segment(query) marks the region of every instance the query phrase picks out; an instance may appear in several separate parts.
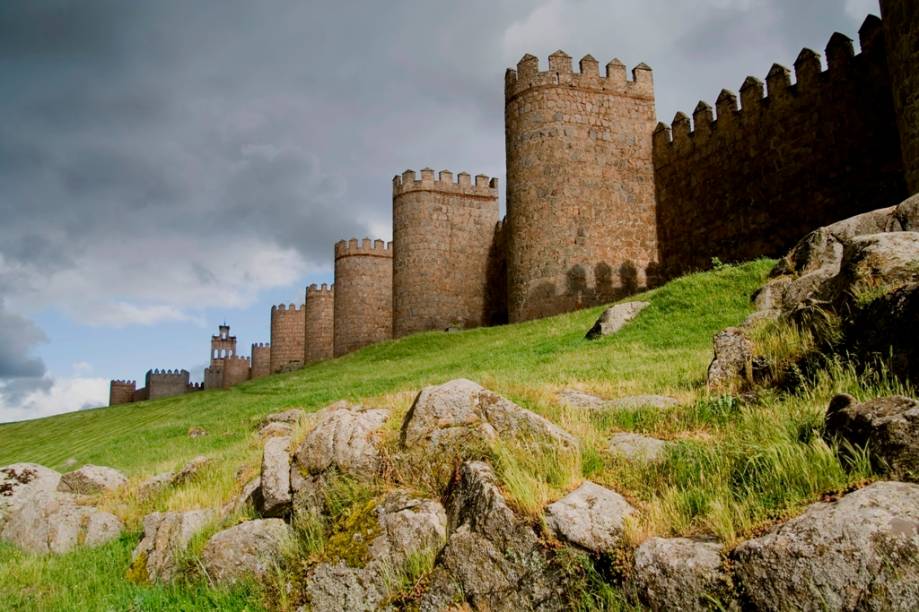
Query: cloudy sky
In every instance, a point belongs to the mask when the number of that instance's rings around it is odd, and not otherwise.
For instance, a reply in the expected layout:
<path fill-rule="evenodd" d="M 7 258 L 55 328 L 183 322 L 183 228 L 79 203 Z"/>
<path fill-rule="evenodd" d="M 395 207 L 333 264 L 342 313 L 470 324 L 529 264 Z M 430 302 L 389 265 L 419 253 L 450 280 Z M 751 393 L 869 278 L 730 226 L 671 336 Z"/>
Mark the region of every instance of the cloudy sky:
<path fill-rule="evenodd" d="M 876 0 L 578 0 L 355 1 L 261 0 L 3 0 L 0 11 L 0 423 L 106 404 L 108 378 L 141 378 L 148 368 L 188 368 L 199 381 L 213 328 L 225 318 L 244 346 L 268 339 L 269 307 L 275 303 L 301 301 L 305 283 L 331 281 L 332 242 L 353 236 L 390 237 L 390 177 L 407 168 L 435 167 L 503 177 L 503 72 L 528 51 L 544 59 L 559 47 L 577 59 L 589 52 L 602 63 L 619 56 L 629 67 L 643 61 L 654 67 L 658 117 L 669 122 L 677 110 L 691 111 L 700 98 L 712 103 L 722 87 L 736 89 L 748 73 L 763 78 L 774 61 L 790 65 L 803 45 L 821 51 L 834 29 L 853 37 L 867 12 L 878 12 Z"/>

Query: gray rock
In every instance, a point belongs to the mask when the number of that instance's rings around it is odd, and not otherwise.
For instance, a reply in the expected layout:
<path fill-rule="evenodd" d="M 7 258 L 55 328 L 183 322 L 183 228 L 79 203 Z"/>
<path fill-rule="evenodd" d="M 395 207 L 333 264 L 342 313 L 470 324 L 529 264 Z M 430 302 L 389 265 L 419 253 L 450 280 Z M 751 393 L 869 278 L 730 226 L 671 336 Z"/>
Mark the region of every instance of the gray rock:
<path fill-rule="evenodd" d="M 209 465 L 210 461 L 205 455 L 199 455 L 190 460 L 181 470 L 173 475 L 170 482 L 171 486 L 178 486 L 194 479 Z"/>
<path fill-rule="evenodd" d="M 894 482 L 879 482 L 847 495 L 837 502 L 812 504 L 804 513 L 760 537 L 747 541 L 736 548 L 733 554 L 735 578 L 750 606 L 762 610 L 919 610 L 919 485 Z"/>
<path fill-rule="evenodd" d="M 372 560 L 371 565 L 383 562 L 399 569 L 409 557 L 422 551 L 437 552 L 445 545 L 447 534 L 447 516 L 442 504 L 435 500 L 414 498 L 404 492 L 395 492 L 388 495 L 376 509 L 378 520 L 382 533 L 371 542 L 369 549 Z"/>
<path fill-rule="evenodd" d="M 667 446 L 665 441 L 635 433 L 619 432 L 611 436 L 608 447 L 608 452 L 613 455 L 619 456 L 632 461 L 643 461 L 650 462 L 660 460 Z"/>
<path fill-rule="evenodd" d="M 313 612 L 338 612 L 344 610 L 351 612 L 372 612 L 376 610 L 384 598 L 378 575 L 366 569 L 348 567 L 343 562 L 337 564 L 321 563 L 307 576 L 305 589 Z"/>
<path fill-rule="evenodd" d="M 876 298 L 846 321 L 844 333 L 845 341 L 845 350 L 851 355 L 857 356 L 864 362 L 869 362 L 878 355 L 889 357 L 888 366 L 893 374 L 902 380 L 919 381 L 919 282 L 907 284 L 886 295 Z"/>
<path fill-rule="evenodd" d="M 558 536 L 584 549 L 594 552 L 612 552 L 620 542 L 626 517 L 637 512 L 620 494 L 585 480 L 581 487 L 545 508 L 546 523 Z"/>
<path fill-rule="evenodd" d="M 524 521 L 515 516 L 498 489 L 493 471 L 487 464 L 480 462 L 466 462 L 461 466 L 457 480 L 451 487 L 446 506 L 449 520 L 453 530 L 432 574 L 429 587 L 421 601 L 421 610 L 442 610 L 464 603 L 474 609 L 495 610 L 565 609 L 568 588 L 559 570 L 549 563 L 532 528 Z"/>
<path fill-rule="evenodd" d="M 270 422 L 259 429 L 259 436 L 265 438 L 277 436 L 284 437 L 288 437 L 292 435 L 294 430 L 293 426 L 287 423 L 279 422 Z"/>
<path fill-rule="evenodd" d="M 222 507 L 221 512 L 223 516 L 228 516 L 240 511 L 250 505 L 255 511 L 262 506 L 261 495 L 261 481 L 260 477 L 255 477 L 247 482 L 243 487 L 239 495 L 232 499 Z"/>
<path fill-rule="evenodd" d="M 62 475 L 56 471 L 37 464 L 29 463 L 17 463 L 0 468 L 0 529 L 2 529 L 9 511 L 13 507 L 23 502 L 29 497 L 40 492 L 52 492 L 56 491 Z"/>
<path fill-rule="evenodd" d="M 877 293 L 879 289 L 888 293 L 905 284 L 919 281 L 919 232 L 894 232 L 859 236 L 854 238 L 845 244 L 843 259 L 839 275 L 832 281 L 832 297 L 837 305 L 848 303 L 863 293 Z"/>
<path fill-rule="evenodd" d="M 401 432 L 401 443 L 403 448 L 422 447 L 432 451 L 452 449 L 465 442 L 477 440 L 487 441 L 498 437 L 503 438 L 532 437 L 546 439 L 568 448 L 577 448 L 577 439 L 543 417 L 523 408 L 469 380 L 457 379 L 438 386 L 428 386 L 419 393 L 403 422 Z"/>
<path fill-rule="evenodd" d="M 636 317 L 645 308 L 651 303 L 640 301 L 633 301 L 625 303 L 618 304 L 609 308 L 604 311 L 591 329 L 586 333 L 586 338 L 591 340 L 602 337 L 614 334 L 621 330 L 625 325 Z"/>
<path fill-rule="evenodd" d="M 210 538 L 202 553 L 202 562 L 209 577 L 217 583 L 230 583 L 248 576 L 262 577 L 281 559 L 284 547 L 288 545 L 291 535 L 290 529 L 282 519 L 259 519 L 245 522 L 219 532 Z"/>
<path fill-rule="evenodd" d="M 737 607 L 730 594 L 730 580 L 724 571 L 720 544 L 680 538 L 667 539 L 654 537 L 645 541 L 635 550 L 635 579 L 642 598 L 652 610 L 659 611 L 677 610 L 694 611 L 731 608 Z M 723 607 L 718 608 L 712 604 L 719 601 Z"/>
<path fill-rule="evenodd" d="M 557 393 L 557 397 L 560 402 L 567 405 L 578 408 L 585 408 L 597 410 L 607 408 L 609 401 L 594 395 L 574 389 L 565 389 Z"/>
<path fill-rule="evenodd" d="M 302 409 L 293 408 L 285 411 L 274 413 L 267 415 L 262 419 L 261 424 L 262 428 L 267 425 L 273 423 L 280 423 L 294 426 L 300 423 L 303 418 L 308 414 Z"/>
<path fill-rule="evenodd" d="M 744 381 L 752 381 L 753 343 L 745 335 L 741 328 L 729 327 L 715 335 L 713 341 L 714 357 L 708 368 L 707 383 L 710 388 L 723 388 L 732 386 Z"/>
<path fill-rule="evenodd" d="M 89 495 L 105 491 L 109 491 L 119 488 L 127 482 L 127 477 L 119 471 L 109 467 L 90 465 L 85 465 L 79 469 L 62 475 L 59 483 L 58 490 L 64 492 L 85 495 Z"/>
<path fill-rule="evenodd" d="M 894 216 L 903 231 L 919 231 L 919 194 L 915 194 L 897 206 Z"/>
<path fill-rule="evenodd" d="M 158 494 L 171 485 L 175 474 L 171 472 L 165 472 L 154 475 L 148 478 L 141 483 L 138 488 L 139 494 L 142 498 L 148 498 Z"/>
<path fill-rule="evenodd" d="M 183 512 L 155 512 L 144 517 L 143 522 L 144 535 L 132 555 L 132 563 L 141 564 L 147 581 L 152 582 L 169 582 L 174 578 L 179 568 L 178 563 L 179 556 L 185 549 L 192 538 L 203 529 L 217 514 L 212 510 L 196 510 Z"/>
<path fill-rule="evenodd" d="M 919 401 L 903 396 L 884 397 L 860 403 L 849 395 L 838 395 L 831 400 L 826 414 L 824 433 L 828 439 L 841 438 L 856 447 L 867 447 L 875 468 L 899 479 L 915 482 L 919 481 Z"/>
<path fill-rule="evenodd" d="M 334 467 L 344 472 L 358 476 L 373 477 L 379 468 L 380 456 L 376 443 L 377 433 L 391 413 L 385 409 L 368 409 L 342 401 L 331 405 L 318 412 L 316 424 L 297 451 L 296 455 L 297 463 L 311 474 L 317 474 Z"/>
<path fill-rule="evenodd" d="M 261 515 L 268 517 L 279 517 L 288 513 L 292 499 L 290 480 L 291 466 L 289 448 L 291 441 L 290 437 L 275 437 L 269 439 L 265 442 L 261 470 Z"/>
<path fill-rule="evenodd" d="M 122 521 L 113 515 L 88 506 L 78 506 L 73 495 L 59 492 L 37 491 L 22 499 L 8 511 L 7 519 L 0 534 L 0 539 L 7 541 L 29 552 L 40 554 L 53 553 L 65 553 L 80 545 L 91 547 L 99 546 L 117 538 L 123 529 Z"/>

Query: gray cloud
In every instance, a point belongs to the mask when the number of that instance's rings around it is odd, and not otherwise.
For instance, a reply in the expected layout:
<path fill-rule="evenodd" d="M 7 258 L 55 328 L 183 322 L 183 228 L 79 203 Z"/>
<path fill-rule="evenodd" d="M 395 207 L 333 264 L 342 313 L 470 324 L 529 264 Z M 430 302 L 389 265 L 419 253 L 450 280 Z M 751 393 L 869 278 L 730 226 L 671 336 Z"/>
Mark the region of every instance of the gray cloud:
<path fill-rule="evenodd" d="M 10 305 L 25 313 L 54 304 L 82 322 L 118 325 L 181 318 L 184 308 L 245 303 L 263 289 L 297 281 L 312 271 L 329 271 L 334 240 L 389 231 L 389 178 L 406 168 L 434 167 L 503 176 L 503 71 L 526 51 L 544 56 L 560 46 L 576 56 L 590 52 L 603 62 L 616 55 L 632 65 L 647 60 L 655 69 L 660 117 L 668 120 L 676 109 L 691 110 L 698 98 L 712 101 L 721 87 L 737 87 L 748 72 L 762 77 L 773 61 L 790 62 L 801 45 L 821 46 L 835 28 L 854 34 L 853 18 L 839 0 L 688 0 L 565 0 L 438 3 L 416 0 L 395 3 L 214 0 L 138 2 L 115 0 L 50 0 L 43 2 L 5 2 L 0 9 L 0 92 L 0 289 Z M 270 269 L 283 263 L 288 274 Z"/>
<path fill-rule="evenodd" d="M 34 323 L 23 317 L 6 311 L 0 301 L 0 379 L 33 378 L 44 376 L 45 366 L 42 360 L 31 356 L 36 345 L 47 340 L 46 336 Z"/>

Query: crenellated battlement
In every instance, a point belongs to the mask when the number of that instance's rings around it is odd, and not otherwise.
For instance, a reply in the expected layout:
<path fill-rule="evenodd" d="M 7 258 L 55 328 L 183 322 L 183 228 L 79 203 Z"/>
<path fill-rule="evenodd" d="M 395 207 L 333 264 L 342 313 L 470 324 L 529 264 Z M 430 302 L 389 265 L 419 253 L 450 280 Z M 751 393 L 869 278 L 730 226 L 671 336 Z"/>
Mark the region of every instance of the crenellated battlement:
<path fill-rule="evenodd" d="M 155 369 L 148 371 L 148 376 L 157 377 L 161 379 L 181 377 L 190 375 L 188 371 L 183 369 L 176 369 L 172 370 L 168 369 Z"/>
<path fill-rule="evenodd" d="M 268 342 L 259 342 L 257 343 L 252 343 L 252 349 L 265 349 L 270 348 L 270 343 Z"/>
<path fill-rule="evenodd" d="M 136 387 L 136 380 L 126 380 L 114 379 L 110 381 L 112 386 L 123 386 Z"/>
<path fill-rule="evenodd" d="M 251 358 L 247 356 L 231 356 L 224 359 L 225 362 L 230 363 L 230 362 L 239 363 L 244 362 L 250 364 Z"/>
<path fill-rule="evenodd" d="M 878 68 L 878 62 L 883 60 L 881 23 L 877 17 L 869 16 L 859 30 L 861 53 L 855 54 L 852 40 L 838 31 L 831 36 L 825 49 L 828 65 L 824 70 L 820 54 L 808 48 L 801 49 L 793 65 L 795 82 L 791 80 L 791 70 L 779 64 L 773 64 L 766 76 L 765 83 L 754 76 L 748 76 L 740 86 L 739 97 L 730 90 L 723 89 L 715 102 L 715 114 L 707 103 L 700 101 L 691 118 L 679 111 L 670 124 L 658 123 L 653 135 L 655 164 L 662 164 L 675 155 L 684 154 L 710 138 L 743 138 L 745 133 L 759 130 L 768 114 L 800 111 L 812 113 L 820 113 L 819 101 L 833 104 L 836 92 L 840 86 L 849 83 L 854 87 L 860 86 L 860 81 L 874 78 Z"/>
<path fill-rule="evenodd" d="M 288 305 L 282 304 L 272 306 L 271 310 L 272 314 L 277 313 L 292 312 L 296 313 L 302 310 L 304 306 L 303 304 L 297 305 L 292 303 Z"/>
<path fill-rule="evenodd" d="M 429 168 L 425 168 L 420 171 L 420 178 L 416 178 L 415 170 L 407 170 L 393 178 L 393 197 L 397 197 L 409 192 L 437 192 L 453 195 L 457 195 L 495 199 L 499 197 L 499 179 L 477 174 L 474 178 L 465 172 L 461 172 L 454 178 L 453 172 L 446 170 L 439 171 L 435 180 L 435 171 Z"/>
<path fill-rule="evenodd" d="M 559 50 L 548 57 L 548 70 L 540 70 L 539 59 L 531 54 L 524 55 L 518 63 L 516 69 L 508 68 L 505 75 L 505 99 L 509 100 L 528 90 L 547 87 L 568 87 L 595 90 L 617 95 L 633 97 L 642 97 L 653 96 L 653 78 L 652 69 L 644 63 L 637 64 L 631 71 L 632 79 L 627 79 L 627 66 L 616 57 L 606 64 L 604 76 L 600 74 L 598 61 L 590 55 L 586 55 L 579 61 L 578 72 L 572 71 L 572 58 L 563 51 Z"/>
<path fill-rule="evenodd" d="M 200 391 L 204 390 L 204 383 L 188 383 L 186 387 L 187 391 L 191 392 Z"/>
<path fill-rule="evenodd" d="M 334 296 L 334 283 L 331 285 L 322 282 L 321 286 L 314 283 L 307 286 L 307 299 L 311 296 L 317 297 L 326 296 Z"/>
<path fill-rule="evenodd" d="M 341 240 L 336 243 L 334 247 L 335 259 L 354 256 L 369 256 L 390 258 L 391 259 L 393 255 L 392 242 L 388 242 L 378 239 L 371 241 L 368 237 L 359 242 L 355 237 L 349 240 Z"/>

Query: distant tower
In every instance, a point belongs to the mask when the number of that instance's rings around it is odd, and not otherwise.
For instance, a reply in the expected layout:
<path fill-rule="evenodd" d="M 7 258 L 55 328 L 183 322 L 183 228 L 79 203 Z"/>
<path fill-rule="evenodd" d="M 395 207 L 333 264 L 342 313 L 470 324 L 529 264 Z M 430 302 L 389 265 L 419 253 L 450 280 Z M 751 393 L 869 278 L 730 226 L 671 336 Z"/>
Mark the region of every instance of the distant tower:
<path fill-rule="evenodd" d="M 335 244 L 334 352 L 336 357 L 374 343 L 392 338 L 392 270 L 393 252 L 392 243 L 387 244 L 380 240 L 372 242 L 366 238 L 360 244 L 357 239 L 343 240 Z"/>
<path fill-rule="evenodd" d="M 189 386 L 190 374 L 187 370 L 165 370 L 154 369 L 147 372 L 145 378 L 147 399 L 151 400 L 175 396 L 185 394 L 188 390 Z"/>
<path fill-rule="evenodd" d="M 251 379 L 261 378 L 267 376 L 271 373 L 270 368 L 270 343 L 253 343 L 251 349 Z"/>
<path fill-rule="evenodd" d="M 136 382 L 124 380 L 112 380 L 110 384 L 110 396 L 109 405 L 112 406 L 120 404 L 131 403 L 134 401 L 134 395 L 136 388 Z"/>
<path fill-rule="evenodd" d="M 270 368 L 272 373 L 288 371 L 302 367 L 305 353 L 305 307 L 292 304 L 288 306 L 282 304 L 271 308 Z"/>
<path fill-rule="evenodd" d="M 313 283 L 306 290 L 305 339 L 305 362 L 310 363 L 334 357 L 334 283 L 331 287 L 324 283 L 320 287 Z"/>
<path fill-rule="evenodd" d="M 393 332 L 396 338 L 420 331 L 444 329 L 454 326 L 469 328 L 489 323 L 488 286 L 489 261 L 499 217 L 498 180 L 481 175 L 475 177 L 474 184 L 469 174 L 460 173 L 454 182 L 452 172 L 442 170 L 435 181 L 434 170 L 422 169 L 420 180 L 416 180 L 414 171 L 409 170 L 393 179 Z"/>
<path fill-rule="evenodd" d="M 211 365 L 218 365 L 220 361 L 228 357 L 236 356 L 236 345 L 237 341 L 236 337 L 229 335 L 230 326 L 224 323 L 219 326 L 219 334 L 212 336 L 211 345 Z"/>
<path fill-rule="evenodd" d="M 540 72 L 538 58 L 526 54 L 514 69 L 507 70 L 505 82 L 505 117 L 507 169 L 508 279 L 509 320 L 527 320 L 606 302 L 644 287 L 658 259 L 652 155 L 652 136 L 655 126 L 654 94 L 651 69 L 641 63 L 632 70 L 633 80 L 627 80 L 625 66 L 616 59 L 607 64 L 605 76 L 600 77 L 597 60 L 587 55 L 580 61 L 579 74 L 572 71 L 571 58 L 560 50 L 549 56 L 549 70 Z"/>

